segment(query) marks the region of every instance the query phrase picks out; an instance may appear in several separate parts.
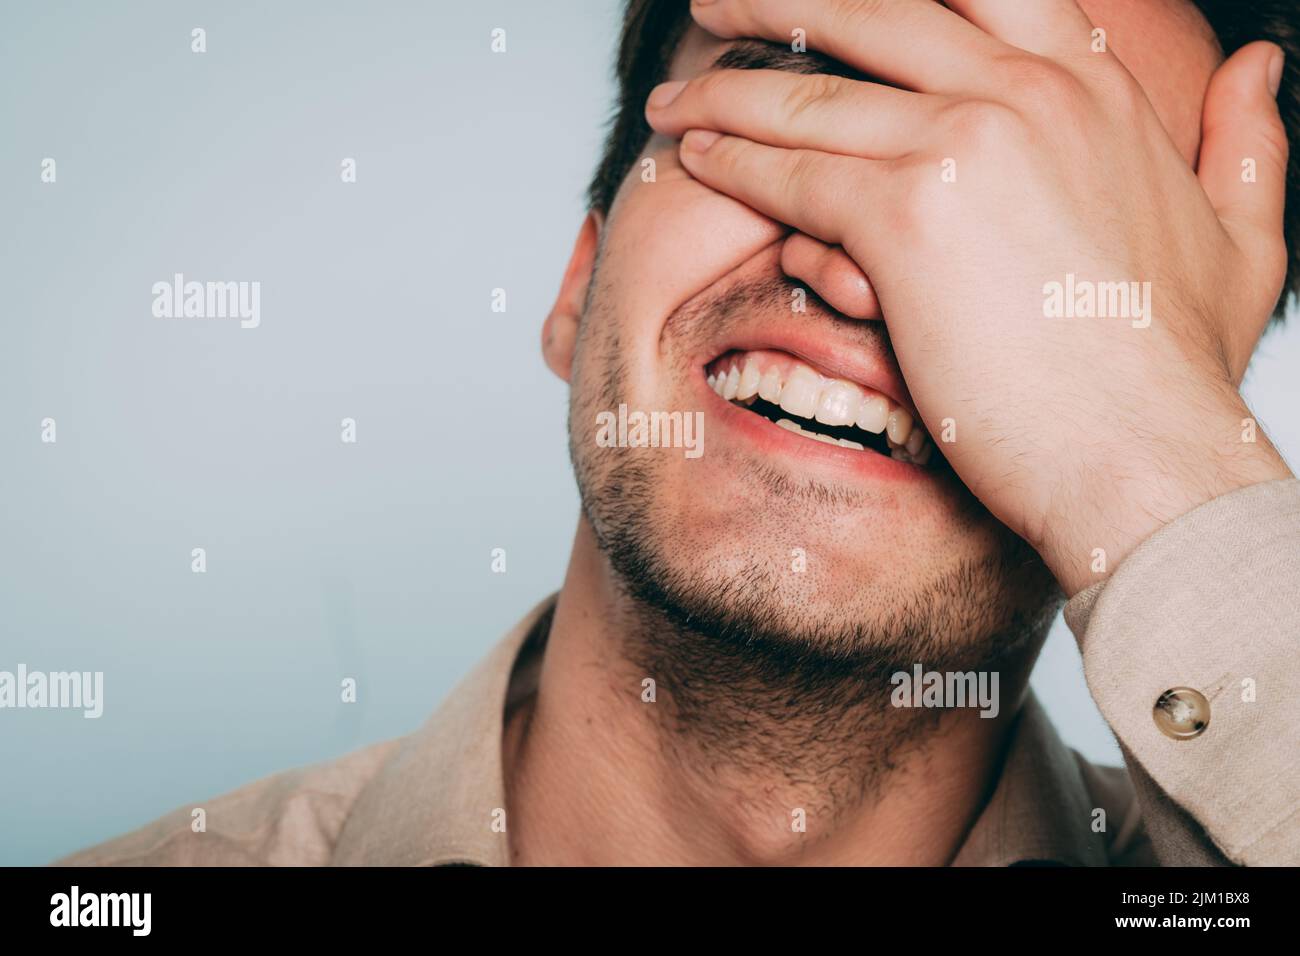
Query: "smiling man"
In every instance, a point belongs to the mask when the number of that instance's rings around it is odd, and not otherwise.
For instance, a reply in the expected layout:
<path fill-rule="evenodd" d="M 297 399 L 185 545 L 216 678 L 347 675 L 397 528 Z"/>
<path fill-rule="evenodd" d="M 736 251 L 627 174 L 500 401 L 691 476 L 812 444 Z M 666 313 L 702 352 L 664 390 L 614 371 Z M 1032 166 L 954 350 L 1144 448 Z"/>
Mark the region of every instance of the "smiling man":
<path fill-rule="evenodd" d="M 1300 488 L 1237 392 L 1250 355 L 1288 281 L 1287 130 L 1278 112 L 1279 85 L 1294 123 L 1296 90 L 1275 41 L 1295 44 L 1297 15 L 1267 3 L 1197 6 L 1183 0 L 780 0 L 630 0 L 618 65 L 621 101 L 584 223 L 542 339 L 546 362 L 571 385 L 570 448 L 583 504 L 565 584 L 498 645 L 420 732 L 323 766 L 276 777 L 207 804 L 208 831 L 191 832 L 189 808 L 69 862 L 128 863 L 1124 865 L 1300 863 L 1299 721 Z M 1094 696 L 1125 750 L 1127 770 L 1091 766 L 1062 744 L 1027 685 L 1047 628 L 1065 599 Z M 599 423 L 622 410 L 703 417 L 704 454 L 692 457 L 655 443 L 598 441 Z"/>

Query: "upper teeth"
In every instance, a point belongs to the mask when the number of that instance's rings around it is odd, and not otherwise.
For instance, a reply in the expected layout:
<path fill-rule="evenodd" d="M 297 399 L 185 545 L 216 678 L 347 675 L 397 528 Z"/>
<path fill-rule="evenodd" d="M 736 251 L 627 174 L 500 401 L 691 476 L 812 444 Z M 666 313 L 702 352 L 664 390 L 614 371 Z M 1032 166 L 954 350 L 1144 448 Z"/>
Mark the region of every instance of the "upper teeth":
<path fill-rule="evenodd" d="M 756 396 L 777 405 L 797 418 L 813 420 L 829 426 L 853 426 L 874 434 L 885 433 L 893 458 L 923 464 L 930 458 L 932 446 L 925 431 L 906 410 L 885 396 L 848 381 L 826 377 L 802 363 L 771 362 L 764 368 L 761 359 L 751 354 L 735 356 L 726 360 L 707 377 L 708 385 L 724 399 L 750 404 Z M 808 437 L 853 448 L 863 449 L 859 442 L 835 439 L 806 430 L 787 418 L 777 424 Z"/>

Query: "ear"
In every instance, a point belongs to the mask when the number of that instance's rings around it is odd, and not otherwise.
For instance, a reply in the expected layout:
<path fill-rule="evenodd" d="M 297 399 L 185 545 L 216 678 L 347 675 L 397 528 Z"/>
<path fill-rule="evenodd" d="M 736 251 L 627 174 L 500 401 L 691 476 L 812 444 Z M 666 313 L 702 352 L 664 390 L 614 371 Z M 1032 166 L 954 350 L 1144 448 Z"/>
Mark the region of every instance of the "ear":
<path fill-rule="evenodd" d="M 591 210 L 587 215 L 580 229 L 556 300 L 542 327 L 542 350 L 546 363 L 555 374 L 566 382 L 570 381 L 573 357 L 580 322 L 594 268 L 600 235 L 604 220 L 600 213 Z"/>

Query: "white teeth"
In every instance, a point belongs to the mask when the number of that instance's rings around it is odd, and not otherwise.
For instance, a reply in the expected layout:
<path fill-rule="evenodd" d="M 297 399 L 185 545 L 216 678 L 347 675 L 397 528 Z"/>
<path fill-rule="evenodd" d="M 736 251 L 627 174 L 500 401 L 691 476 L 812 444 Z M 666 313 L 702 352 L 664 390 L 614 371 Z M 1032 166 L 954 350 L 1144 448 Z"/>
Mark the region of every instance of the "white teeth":
<path fill-rule="evenodd" d="M 758 393 L 763 400 L 772 403 L 778 403 L 782 388 L 781 378 L 779 369 L 774 366 L 761 376 Z"/>
<path fill-rule="evenodd" d="M 811 439 L 824 443 L 835 445 L 841 444 L 842 442 L 829 436 L 824 435 L 804 429 L 796 423 L 789 419 L 781 419 L 776 422 L 778 426 Z M 861 449 L 863 446 L 857 446 Z"/>
<path fill-rule="evenodd" d="M 891 442 L 900 446 L 905 444 L 912 430 L 912 419 L 910 414 L 900 407 L 892 410 L 889 415 L 886 426 L 887 436 Z"/>
<path fill-rule="evenodd" d="M 761 375 L 759 371 L 757 361 L 752 357 L 747 360 L 739 379 L 738 388 L 736 397 L 742 401 L 758 394 Z"/>
<path fill-rule="evenodd" d="M 779 404 L 783 409 L 800 418 L 813 418 L 818 397 L 821 390 L 821 377 L 805 366 L 796 365 L 789 375 L 782 389 Z"/>
<path fill-rule="evenodd" d="M 864 399 L 860 405 L 856 420 L 857 427 L 875 434 L 879 434 L 885 430 L 889 415 L 889 403 L 883 396 L 875 395 Z"/>
<path fill-rule="evenodd" d="M 821 390 L 814 418 L 821 423 L 833 426 L 850 425 L 854 423 L 863 395 L 856 387 L 841 381 L 833 381 L 826 384 Z"/>
<path fill-rule="evenodd" d="M 849 439 L 837 439 L 802 426 L 796 419 L 812 420 L 831 427 L 854 426 L 875 435 L 884 434 L 890 455 L 897 460 L 923 465 L 930 459 L 933 447 L 923 427 L 914 422 L 910 413 L 884 396 L 843 380 L 826 377 L 799 362 L 783 366 L 774 365 L 763 372 L 760 367 L 761 358 L 737 353 L 726 369 L 706 375 L 707 386 L 726 400 L 750 407 L 760 398 L 789 412 L 792 418 L 781 418 L 775 423 L 780 427 L 823 443 L 859 451 L 868 451 L 868 445 Z"/>
<path fill-rule="evenodd" d="M 740 374 L 734 366 L 727 376 L 722 396 L 725 400 L 731 400 L 735 398 L 738 392 L 740 381 Z"/>

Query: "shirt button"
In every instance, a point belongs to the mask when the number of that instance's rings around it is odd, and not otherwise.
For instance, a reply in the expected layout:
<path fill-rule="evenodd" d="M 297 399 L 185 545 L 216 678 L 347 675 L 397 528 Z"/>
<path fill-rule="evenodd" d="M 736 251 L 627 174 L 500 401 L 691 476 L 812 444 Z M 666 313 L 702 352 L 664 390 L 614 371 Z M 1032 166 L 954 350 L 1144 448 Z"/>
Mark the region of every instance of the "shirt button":
<path fill-rule="evenodd" d="M 1190 739 L 1200 735 L 1207 728 L 1210 718 L 1210 706 L 1208 700 L 1197 690 L 1185 687 L 1175 687 L 1164 692 L 1157 701 L 1153 709 L 1153 719 L 1161 731 L 1171 738 L 1179 740 Z"/>

